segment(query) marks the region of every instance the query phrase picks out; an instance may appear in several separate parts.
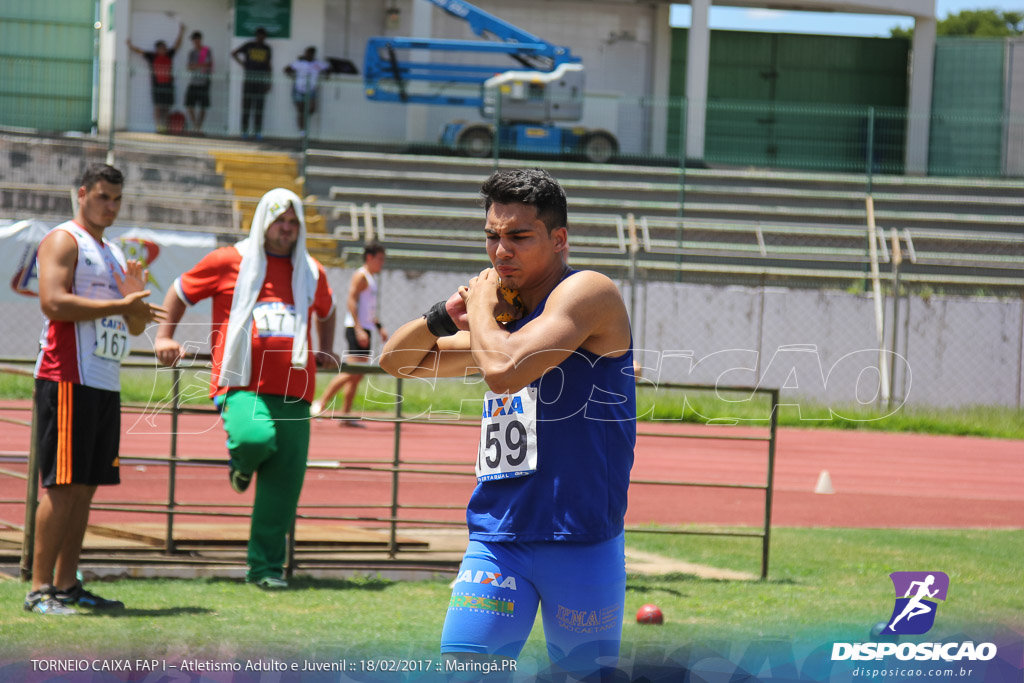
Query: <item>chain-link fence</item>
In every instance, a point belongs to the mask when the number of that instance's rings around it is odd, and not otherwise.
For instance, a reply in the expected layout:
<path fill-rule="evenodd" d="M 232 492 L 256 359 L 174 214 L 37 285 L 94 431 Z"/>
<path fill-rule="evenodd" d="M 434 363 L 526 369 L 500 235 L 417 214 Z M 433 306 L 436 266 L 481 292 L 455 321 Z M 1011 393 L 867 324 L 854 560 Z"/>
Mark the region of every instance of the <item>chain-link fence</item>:
<path fill-rule="evenodd" d="M 1022 401 L 1024 303 L 1018 298 L 962 297 L 903 291 L 898 303 L 889 293 L 884 303 L 885 360 L 883 380 L 876 334 L 873 298 L 862 291 L 814 290 L 760 286 L 727 286 L 636 278 L 635 289 L 628 278 L 615 277 L 631 315 L 636 356 L 643 369 L 643 377 L 654 386 L 666 382 L 714 385 L 780 387 L 782 403 L 801 405 L 801 416 L 810 421 L 831 419 L 830 408 L 837 415 L 855 416 L 859 407 L 887 406 L 891 394 L 894 408 L 904 405 L 929 406 L 1000 405 L 1020 408 Z M 414 318 L 467 281 L 469 272 L 424 272 L 387 269 L 381 279 L 383 321 L 390 328 Z M 978 349 L 980 339 L 986 340 L 988 351 Z M 743 411 L 736 415 L 744 420 L 751 414 Z M 481 251 L 480 266 L 487 266 Z"/>
<path fill-rule="evenodd" d="M 1024 239 L 1013 235 L 985 240 L 907 230 L 880 230 L 876 242 L 881 302 L 871 293 L 866 232 L 786 230 L 642 217 L 581 214 L 570 218 L 570 264 L 604 272 L 617 283 L 632 317 L 637 356 L 650 381 L 780 387 L 783 399 L 806 396 L 821 404 L 846 407 L 889 402 L 944 406 L 974 404 L 1021 406 L 1024 324 L 1019 265 L 1024 259 Z M 389 266 L 381 278 L 381 318 L 390 329 L 417 316 L 489 264 L 481 241 L 482 210 L 386 207 L 339 210 L 330 231 L 310 240 L 310 249 L 328 264 L 329 281 L 341 306 L 365 240 L 378 239 L 389 249 Z M 12 288 L 0 304 L 9 323 L 0 334 L 0 356 L 31 357 L 36 353 L 39 315 L 34 293 L 34 256 L 36 244 L 53 222 L 0 225 L 5 269 L 12 273 Z M 111 228 L 110 236 L 133 255 L 150 261 L 154 298 L 161 299 L 175 277 L 216 246 L 232 242 L 243 233 L 227 228 L 217 232 Z M 200 306 L 183 322 L 197 330 L 196 351 L 207 351 L 208 312 Z M 144 336 L 136 345 L 146 349 L 153 343 Z M 883 323 L 884 342 L 879 345 L 878 319 Z"/>
<path fill-rule="evenodd" d="M 804 165 L 811 173 L 761 169 L 686 168 L 655 130 L 675 118 L 685 124 L 684 102 L 605 98 L 589 109 L 590 125 L 620 132 L 624 121 L 634 126 L 632 166 L 503 157 L 482 159 L 448 153 L 429 156 L 332 149 L 322 144 L 315 121 L 301 141 L 281 127 L 276 145 L 238 144 L 238 123 L 211 115 L 204 130 L 224 138 L 121 133 L 108 137 L 0 135 L 0 151 L 11 163 L 0 167 L 0 217 L 10 220 L 41 219 L 47 228 L 73 215 L 72 185 L 87 163 L 112 159 L 128 176 L 118 228 L 150 230 L 127 237 L 134 254 L 161 254 L 152 264 L 158 297 L 172 279 L 212 247 L 230 243 L 246 232 L 258 198 L 271 187 L 290 187 L 305 197 L 311 251 L 327 265 L 340 302 L 365 240 L 380 239 L 390 250 L 384 313 L 390 326 L 414 316 L 487 264 L 482 247 L 478 186 L 495 166 L 541 164 L 551 170 L 570 195 L 571 263 L 605 272 L 619 283 L 633 316 L 636 346 L 655 355 L 642 363 L 668 382 L 702 382 L 727 349 L 757 359 L 732 372 L 749 380 L 785 387 L 784 359 L 813 357 L 809 348 L 794 356 L 796 346 L 814 347 L 824 380 L 801 379 L 798 389 L 823 401 L 858 401 L 871 393 L 866 383 L 841 375 L 856 370 L 851 362 L 828 374 L 841 358 L 879 345 L 869 285 L 870 257 L 866 191 L 873 199 L 877 255 L 886 301 L 884 348 L 909 360 L 885 364 L 894 398 L 944 406 L 967 402 L 1020 405 L 1020 301 L 1024 256 L 1020 180 L 898 177 L 904 121 L 900 112 L 849 108 L 709 104 L 709 130 L 730 144 L 708 145 L 709 154 L 735 155 L 742 149 L 760 166 Z M 409 140 L 407 106 L 365 102 L 352 76 L 323 83 L 320 121 L 339 119 L 356 127 L 335 137 L 364 147 Z M 1 303 L 9 320 L 39 320 L 31 289 L 33 242 L 10 225 L 2 248 L 13 290 Z M 941 365 L 914 351 L 931 347 L 933 339 L 972 339 L 973 329 L 956 330 L 955 317 L 969 309 L 1000 353 L 968 354 L 955 361 L 940 348 Z M 364 117 L 378 106 L 403 112 L 393 134 L 361 139 L 352 111 Z M 147 69 L 125 75 L 145 97 L 132 97 L 128 128 L 153 129 Z M 0 331 L 2 354 L 31 357 L 36 349 L 36 324 L 18 324 Z M 665 350 L 690 350 L 693 368 L 660 361 Z M 294 126 L 295 103 L 285 97 L 286 118 L 267 118 L 267 125 Z M 222 79 L 212 88 L 226 98 L 242 84 Z M 913 385 L 914 357 L 932 381 Z M 268 97 L 288 91 L 290 79 L 277 79 Z M 725 324 L 710 315 L 729 312 L 738 322 Z M 817 147 L 826 152 L 817 162 L 807 155 Z M 699 337 L 705 347 L 686 335 L 707 326 Z M 419 129 L 421 147 L 428 147 L 427 129 Z M 177 263 L 170 255 L 196 249 Z M 707 299 L 707 313 L 693 317 Z M 177 74 L 181 91 L 189 77 Z"/>

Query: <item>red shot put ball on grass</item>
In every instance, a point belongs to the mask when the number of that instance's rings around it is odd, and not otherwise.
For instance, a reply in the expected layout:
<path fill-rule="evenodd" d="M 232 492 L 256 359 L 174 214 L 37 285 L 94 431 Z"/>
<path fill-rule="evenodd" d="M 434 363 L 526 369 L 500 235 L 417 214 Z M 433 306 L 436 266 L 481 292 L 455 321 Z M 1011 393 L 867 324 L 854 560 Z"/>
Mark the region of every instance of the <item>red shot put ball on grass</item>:
<path fill-rule="evenodd" d="M 663 624 L 663 614 L 658 606 L 651 604 L 644 604 L 638 611 L 636 617 L 638 623 L 645 624 Z"/>

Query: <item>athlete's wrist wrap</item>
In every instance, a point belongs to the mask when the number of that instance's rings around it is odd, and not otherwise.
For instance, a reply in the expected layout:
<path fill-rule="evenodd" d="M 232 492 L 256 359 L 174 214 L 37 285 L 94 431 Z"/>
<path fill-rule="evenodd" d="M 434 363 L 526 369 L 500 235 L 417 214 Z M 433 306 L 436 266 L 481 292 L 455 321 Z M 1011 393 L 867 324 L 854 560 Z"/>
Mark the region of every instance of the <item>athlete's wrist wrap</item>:
<path fill-rule="evenodd" d="M 440 301 L 432 306 L 424 315 L 428 329 L 432 334 L 438 337 L 450 336 L 459 331 L 457 326 L 452 318 L 446 309 L 446 301 Z"/>

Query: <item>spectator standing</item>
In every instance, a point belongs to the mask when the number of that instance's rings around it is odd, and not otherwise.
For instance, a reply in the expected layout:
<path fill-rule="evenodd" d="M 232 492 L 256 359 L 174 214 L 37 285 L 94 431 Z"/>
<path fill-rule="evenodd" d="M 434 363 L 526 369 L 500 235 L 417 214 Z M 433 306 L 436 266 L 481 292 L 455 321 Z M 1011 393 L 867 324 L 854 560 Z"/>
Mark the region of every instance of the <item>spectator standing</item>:
<path fill-rule="evenodd" d="M 168 48 L 167 43 L 162 40 L 157 41 L 153 51 L 146 51 L 132 44 L 130 38 L 126 41 L 131 51 L 144 57 L 149 64 L 151 72 L 152 99 L 154 110 L 154 119 L 158 133 L 163 133 L 167 131 L 167 119 L 170 108 L 174 105 L 175 95 L 173 60 L 176 53 L 181 44 L 185 29 L 184 24 L 180 24 L 178 35 L 172 47 Z"/>
<path fill-rule="evenodd" d="M 321 74 L 328 78 L 331 67 L 330 62 L 316 59 L 316 47 L 310 46 L 305 51 L 303 55 L 285 67 L 285 73 L 293 78 L 292 99 L 296 108 L 299 133 L 303 138 L 306 134 L 307 116 L 312 117 L 317 108 L 319 79 Z"/>
<path fill-rule="evenodd" d="M 244 69 L 243 95 L 241 129 L 243 138 L 248 138 L 250 114 L 253 120 L 253 132 L 256 139 L 262 139 L 263 112 L 266 95 L 272 84 L 272 51 L 270 45 L 266 43 L 267 31 L 261 27 L 255 31 L 254 39 L 237 48 L 232 52 L 232 56 Z"/>
<path fill-rule="evenodd" d="M 212 50 L 201 41 L 203 37 L 201 31 L 194 31 L 191 35 L 193 47 L 189 54 L 188 68 L 190 73 L 190 81 L 185 98 L 185 105 L 188 111 L 191 130 L 195 133 L 201 135 L 206 112 L 210 105 L 210 98 L 209 94 L 213 64 Z"/>

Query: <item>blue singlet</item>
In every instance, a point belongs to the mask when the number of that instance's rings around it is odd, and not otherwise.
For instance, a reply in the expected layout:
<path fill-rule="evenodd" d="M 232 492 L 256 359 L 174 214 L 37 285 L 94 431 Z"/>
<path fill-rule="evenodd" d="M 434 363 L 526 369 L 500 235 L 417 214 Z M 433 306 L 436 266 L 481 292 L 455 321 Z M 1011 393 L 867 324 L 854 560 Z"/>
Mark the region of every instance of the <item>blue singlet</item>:
<path fill-rule="evenodd" d="M 529 386 L 537 389 L 537 471 L 529 476 L 479 482 L 466 509 L 471 541 L 567 541 L 587 543 L 607 540 L 622 532 L 636 433 L 636 397 L 631 348 L 617 358 L 601 357 L 580 348 Z M 531 314 L 507 326 L 513 332 L 544 312 L 546 297 Z"/>
<path fill-rule="evenodd" d="M 442 636 L 442 653 L 471 652 L 517 658 L 529 634 L 540 606 L 551 661 L 569 670 L 584 673 L 619 653 L 625 596 L 624 519 L 636 431 L 635 381 L 631 348 L 617 358 L 601 357 L 579 349 L 530 385 L 536 396 L 536 468 L 527 475 L 479 481 L 466 511 L 471 538 L 451 598 Z M 547 298 L 531 314 L 507 326 L 513 332 L 543 312 Z M 519 434 L 501 435 L 513 444 L 520 444 Z"/>

